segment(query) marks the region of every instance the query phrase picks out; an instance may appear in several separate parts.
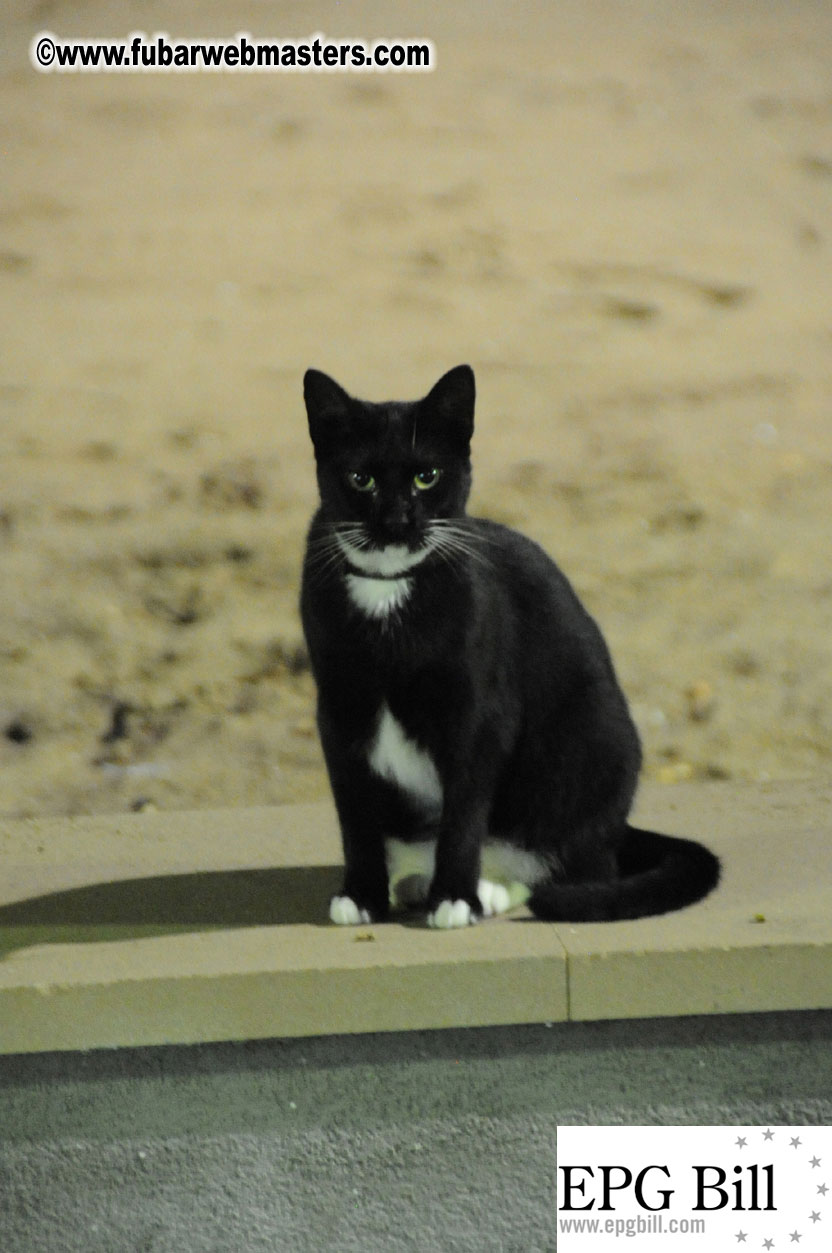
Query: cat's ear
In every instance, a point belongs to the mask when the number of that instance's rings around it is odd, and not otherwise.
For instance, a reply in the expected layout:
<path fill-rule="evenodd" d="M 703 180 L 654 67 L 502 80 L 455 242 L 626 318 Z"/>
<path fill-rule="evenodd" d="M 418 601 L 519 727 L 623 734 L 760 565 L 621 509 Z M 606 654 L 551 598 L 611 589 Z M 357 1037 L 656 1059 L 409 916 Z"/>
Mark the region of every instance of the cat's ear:
<path fill-rule="evenodd" d="M 422 403 L 427 410 L 436 414 L 442 421 L 446 428 L 450 427 L 460 443 L 468 444 L 473 433 L 475 396 L 475 374 L 469 365 L 463 364 L 452 369 L 440 378 Z"/>
<path fill-rule="evenodd" d="M 323 372 L 309 368 L 304 375 L 304 395 L 311 439 L 316 448 L 324 447 L 338 431 L 350 410 L 350 397 L 335 381 Z"/>

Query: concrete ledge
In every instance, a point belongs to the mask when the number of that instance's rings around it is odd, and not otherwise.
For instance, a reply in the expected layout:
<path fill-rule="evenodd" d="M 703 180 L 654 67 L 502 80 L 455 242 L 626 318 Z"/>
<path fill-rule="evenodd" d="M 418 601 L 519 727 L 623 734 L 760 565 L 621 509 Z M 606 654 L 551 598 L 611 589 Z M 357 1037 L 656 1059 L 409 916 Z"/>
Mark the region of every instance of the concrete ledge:
<path fill-rule="evenodd" d="M 753 786 L 718 784 L 644 788 L 636 815 L 643 824 L 705 839 L 725 861 L 724 882 L 710 899 L 690 909 L 661 918 L 605 925 L 542 924 L 522 912 L 460 932 L 433 932 L 408 921 L 363 928 L 335 928 L 326 921 L 326 905 L 339 880 L 340 848 L 330 805 L 39 820 L 0 824 L 0 1053 L 553 1021 L 832 1007 L 832 786 L 802 782 Z"/>

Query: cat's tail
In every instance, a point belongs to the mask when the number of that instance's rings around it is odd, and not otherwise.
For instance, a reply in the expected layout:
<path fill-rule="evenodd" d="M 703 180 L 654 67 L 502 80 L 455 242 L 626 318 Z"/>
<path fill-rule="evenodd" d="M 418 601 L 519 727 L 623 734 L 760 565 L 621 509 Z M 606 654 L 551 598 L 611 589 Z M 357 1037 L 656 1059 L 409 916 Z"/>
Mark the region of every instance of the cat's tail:
<path fill-rule="evenodd" d="M 661 914 L 691 905 L 706 896 L 718 883 L 721 868 L 718 858 L 698 842 L 639 829 L 628 825 L 626 837 L 619 851 L 620 877 L 615 880 L 571 883 L 548 878 L 535 885 L 528 901 L 529 907 L 538 918 L 550 921 L 614 921 Z"/>

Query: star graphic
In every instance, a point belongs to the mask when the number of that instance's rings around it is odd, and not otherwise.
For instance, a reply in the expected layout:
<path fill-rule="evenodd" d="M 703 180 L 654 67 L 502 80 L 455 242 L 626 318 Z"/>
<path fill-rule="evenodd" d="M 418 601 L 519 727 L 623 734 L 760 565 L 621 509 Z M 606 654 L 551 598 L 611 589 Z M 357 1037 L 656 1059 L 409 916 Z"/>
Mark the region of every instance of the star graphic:
<path fill-rule="evenodd" d="M 828 1190 L 828 1186 L 826 1184 L 818 1185 L 817 1190 L 819 1194 L 825 1196 Z"/>
<path fill-rule="evenodd" d="M 745 1137 L 739 1136 L 735 1142 L 738 1148 L 745 1148 L 747 1142 Z"/>
<path fill-rule="evenodd" d="M 820 1213 L 816 1211 L 813 1211 L 810 1216 L 811 1221 L 814 1223 L 820 1221 Z"/>
<path fill-rule="evenodd" d="M 796 1243 L 800 1241 L 802 1237 L 797 1231 L 792 1232 L 794 1233 L 790 1233 L 790 1241 Z"/>
<path fill-rule="evenodd" d="M 790 1141 L 791 1146 L 796 1148 L 800 1146 L 801 1142 L 800 1137 L 793 1137 Z"/>
<path fill-rule="evenodd" d="M 810 1159 L 812 1167 L 815 1168 L 819 1167 L 821 1165 L 821 1161 L 818 1157 L 814 1157 Z"/>
<path fill-rule="evenodd" d="M 769 1128 L 763 1135 L 764 1140 L 770 1141 L 774 1138 L 774 1134 Z"/>
<path fill-rule="evenodd" d="M 736 1234 L 736 1239 L 738 1243 L 742 1243 L 746 1242 L 747 1234 L 741 1231 Z"/>
<path fill-rule="evenodd" d="M 767 1239 L 763 1241 L 763 1248 L 769 1250 L 774 1247 L 772 1239 Z"/>

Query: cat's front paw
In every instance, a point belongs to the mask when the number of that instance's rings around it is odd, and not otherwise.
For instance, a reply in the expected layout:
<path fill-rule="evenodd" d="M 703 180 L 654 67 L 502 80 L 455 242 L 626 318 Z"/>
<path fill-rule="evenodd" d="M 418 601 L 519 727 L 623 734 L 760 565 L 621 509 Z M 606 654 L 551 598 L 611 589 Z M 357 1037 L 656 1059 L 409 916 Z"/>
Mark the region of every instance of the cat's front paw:
<path fill-rule="evenodd" d="M 331 922 L 341 925 L 348 925 L 367 924 L 373 921 L 369 910 L 359 907 L 351 897 L 344 895 L 336 895 L 331 898 L 329 914 Z"/>
<path fill-rule="evenodd" d="M 466 899 L 451 900 L 447 899 L 439 902 L 433 910 L 429 912 L 427 918 L 428 926 L 439 929 L 459 928 L 474 924 L 480 920 L 480 910 L 478 906 L 474 906 Z"/>

